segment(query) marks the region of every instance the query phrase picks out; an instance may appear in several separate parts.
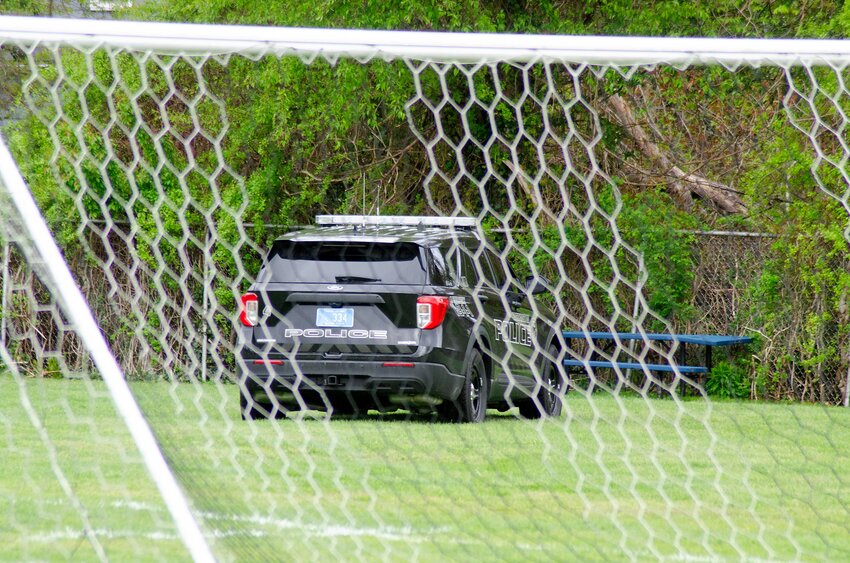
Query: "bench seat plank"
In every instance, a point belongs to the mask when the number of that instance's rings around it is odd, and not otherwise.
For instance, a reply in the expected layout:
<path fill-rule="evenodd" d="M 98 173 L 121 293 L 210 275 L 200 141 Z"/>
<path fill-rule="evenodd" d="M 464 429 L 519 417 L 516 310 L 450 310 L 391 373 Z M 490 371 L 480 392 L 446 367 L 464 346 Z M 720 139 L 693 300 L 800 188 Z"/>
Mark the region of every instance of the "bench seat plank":
<path fill-rule="evenodd" d="M 582 361 L 584 360 L 564 360 L 564 365 L 581 367 L 588 366 L 595 368 L 611 368 L 618 367 L 621 369 L 635 369 L 642 370 L 644 367 L 650 371 L 669 372 L 674 372 L 673 366 L 666 364 L 643 364 L 635 362 L 616 362 L 596 360 Z M 708 373 L 708 368 L 701 366 L 681 366 L 677 366 L 680 373 L 703 374 Z"/>
<path fill-rule="evenodd" d="M 651 333 L 628 333 L 564 331 L 563 336 L 568 339 L 614 340 L 618 339 L 623 340 L 678 341 L 683 343 L 696 344 L 708 346 L 726 346 L 738 344 L 747 344 L 752 342 L 752 337 L 731 335 L 706 335 Z"/>

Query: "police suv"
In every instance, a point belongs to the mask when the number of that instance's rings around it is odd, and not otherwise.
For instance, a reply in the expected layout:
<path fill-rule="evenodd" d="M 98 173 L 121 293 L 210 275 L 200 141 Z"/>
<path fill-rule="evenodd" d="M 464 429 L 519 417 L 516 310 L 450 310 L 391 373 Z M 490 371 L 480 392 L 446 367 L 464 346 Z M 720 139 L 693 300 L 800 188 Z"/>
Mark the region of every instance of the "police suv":
<path fill-rule="evenodd" d="M 482 422 L 488 407 L 504 411 L 515 406 L 524 417 L 558 416 L 565 387 L 562 340 L 554 314 L 534 298 L 547 290 L 548 281 L 530 277 L 521 285 L 494 246 L 481 238 L 472 218 L 359 216 L 317 216 L 316 225 L 289 233 L 274 242 L 254 285 L 240 298 L 240 405 L 243 418 L 271 418 L 296 410 L 316 409 L 344 415 L 400 409 L 436 411 L 445 421 Z"/>

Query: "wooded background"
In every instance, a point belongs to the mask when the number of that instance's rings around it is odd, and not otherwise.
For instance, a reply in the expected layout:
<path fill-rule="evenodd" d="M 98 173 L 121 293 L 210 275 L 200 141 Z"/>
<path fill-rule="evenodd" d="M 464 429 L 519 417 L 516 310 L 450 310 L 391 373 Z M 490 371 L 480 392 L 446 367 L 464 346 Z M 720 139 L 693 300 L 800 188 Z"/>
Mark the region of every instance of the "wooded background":
<path fill-rule="evenodd" d="M 466 125 L 474 135 L 526 131 L 515 152 L 496 145 L 487 156 L 504 179 L 518 163 L 523 172 L 509 190 L 494 177 L 476 186 L 486 172 L 486 157 L 468 149 L 462 154 L 468 177 L 450 187 L 437 176 L 426 182 L 435 155 L 439 170 L 449 177 L 459 168 L 450 145 L 423 146 L 439 126 L 448 140 L 462 138 L 463 118 L 447 111 L 436 118 L 423 101 L 441 98 L 440 77 L 429 67 L 415 77 L 405 62 L 312 62 L 276 57 L 191 60 L 96 53 L 88 58 L 101 84 L 84 85 L 87 56 L 73 51 L 35 53 L 40 67 L 34 72 L 19 46 L 0 46 L 0 118 L 25 175 L 128 371 L 139 375 L 160 369 L 176 373 L 202 362 L 219 379 L 231 369 L 233 295 L 246 287 L 259 265 L 259 251 L 288 226 L 310 223 L 318 213 L 450 214 L 459 202 L 476 214 L 487 199 L 486 229 L 513 228 L 513 245 L 531 249 L 536 238 L 555 250 L 568 241 L 580 247 L 586 235 L 575 213 L 589 203 L 571 183 L 556 180 L 569 158 L 573 167 L 589 166 L 581 144 L 565 151 L 544 142 L 545 170 L 541 174 L 535 138 L 546 115 L 551 127 L 565 135 L 569 128 L 589 139 L 604 180 L 592 189 L 600 206 L 613 210 L 622 196 L 616 232 L 641 254 L 649 276 L 644 290 L 649 307 L 679 332 L 751 334 L 757 341 L 734 361 L 720 363 L 706 384 L 713 396 L 843 402 L 850 366 L 848 210 L 818 187 L 819 183 L 847 202 L 846 69 L 759 67 L 640 68 L 629 72 L 583 70 L 565 65 L 498 66 L 500 89 L 523 110 L 497 103 L 494 121 L 471 110 Z M 633 2 L 629 1 L 404 1 L 396 3 L 351 1 L 148 0 L 113 17 L 166 21 L 383 29 L 654 36 L 842 38 L 850 32 L 850 7 L 836 1 Z M 18 258 L 11 257 L 13 285 L 3 314 L 20 359 L 35 374 L 49 373 L 69 355 L 44 352 L 74 346 L 32 336 L 39 293 Z M 563 268 L 581 278 L 584 265 L 575 254 L 536 252 L 530 260 L 519 251 L 508 255 L 520 277 L 533 269 L 555 278 Z M 545 88 L 547 72 L 565 97 L 576 102 L 568 115 L 519 99 L 524 88 Z M 85 9 L 85 3 L 6 0 L 0 13 L 60 15 Z M 128 125 L 141 115 L 146 125 L 133 140 L 120 128 L 106 126 L 111 106 Z M 484 101 L 493 100 L 491 68 L 473 74 L 474 94 Z M 134 89 L 147 79 L 147 91 L 135 100 L 105 87 L 118 75 Z M 443 78 L 463 93 L 469 75 L 454 67 Z M 597 284 L 590 289 L 599 310 L 607 310 L 605 288 Z M 536 208 L 547 209 L 530 233 L 520 211 L 530 216 Z M 60 322 L 48 315 L 42 335 L 57 333 Z M 593 235 L 604 241 L 611 229 L 593 223 Z M 608 267 L 600 255 L 588 257 L 597 273 Z M 229 169 L 218 170 L 215 146 L 219 146 Z M 170 298 L 136 296 L 141 287 Z M 192 135 L 194 119 L 202 122 L 205 135 Z M 173 173 L 188 166 L 192 152 L 195 170 L 185 175 Z M 202 288 L 211 275 L 216 290 L 208 296 Z M 565 287 L 563 302 L 581 308 Z M 148 166 L 133 164 L 135 146 Z M 167 122 L 172 129 L 162 139 L 155 136 Z M 174 169 L 156 165 L 164 155 Z"/>

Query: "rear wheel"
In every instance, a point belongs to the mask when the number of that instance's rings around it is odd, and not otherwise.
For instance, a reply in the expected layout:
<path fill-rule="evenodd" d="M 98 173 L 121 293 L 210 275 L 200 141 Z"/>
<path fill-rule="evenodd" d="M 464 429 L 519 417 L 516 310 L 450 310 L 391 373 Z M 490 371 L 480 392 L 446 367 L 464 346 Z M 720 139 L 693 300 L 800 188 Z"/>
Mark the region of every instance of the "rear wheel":
<path fill-rule="evenodd" d="M 473 350 L 467 370 L 463 386 L 457 399 L 453 401 L 448 401 L 439 406 L 438 412 L 443 419 L 456 422 L 465 422 L 478 423 L 483 422 L 486 414 L 487 402 L 489 395 L 489 381 L 481 354 L 478 350 Z"/>
<path fill-rule="evenodd" d="M 565 382 L 564 369 L 557 363 L 546 360 L 542 368 L 540 386 L 537 390 L 536 400 L 528 399 L 518 403 L 520 413 L 524 418 L 533 419 L 544 417 L 556 417 L 561 414 L 562 406 L 562 396 L 565 391 Z M 557 360 L 559 356 L 558 348 L 551 346 L 548 350 L 549 355 Z"/>
<path fill-rule="evenodd" d="M 259 405 L 254 399 L 249 390 L 246 386 L 240 386 L 240 412 L 242 420 L 249 420 L 266 419 L 270 417 L 261 409 Z"/>
<path fill-rule="evenodd" d="M 331 417 L 340 416 L 354 416 L 359 414 L 359 408 L 354 398 L 343 394 L 330 397 L 328 399 L 330 406 L 330 413 Z"/>

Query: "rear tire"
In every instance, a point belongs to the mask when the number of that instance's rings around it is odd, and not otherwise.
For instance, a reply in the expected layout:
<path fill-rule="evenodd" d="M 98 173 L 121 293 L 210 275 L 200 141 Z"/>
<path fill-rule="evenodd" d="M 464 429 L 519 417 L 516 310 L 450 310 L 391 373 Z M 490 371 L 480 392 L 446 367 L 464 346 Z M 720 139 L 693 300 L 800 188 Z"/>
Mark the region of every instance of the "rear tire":
<path fill-rule="evenodd" d="M 329 413 L 331 418 L 339 416 L 351 417 L 359 414 L 359 410 L 354 402 L 353 398 L 345 395 L 341 395 L 328 400 L 330 407 Z"/>
<path fill-rule="evenodd" d="M 485 365 L 479 351 L 474 349 L 471 356 L 462 388 L 458 397 L 453 401 L 446 401 L 438 407 L 438 413 L 442 419 L 453 422 L 472 423 L 479 423 L 485 420 L 490 385 Z"/>
<path fill-rule="evenodd" d="M 562 408 L 562 396 L 565 392 L 565 385 L 566 379 L 563 367 L 557 363 L 546 360 L 542 369 L 540 385 L 536 394 L 536 400 L 528 399 L 518 403 L 520 415 L 526 419 L 553 418 L 560 416 Z M 557 360 L 560 351 L 554 346 L 549 346 L 548 354 Z"/>
<path fill-rule="evenodd" d="M 270 417 L 260 409 L 258 404 L 254 399 L 249 390 L 245 387 L 240 385 L 240 412 L 242 420 L 260 420 L 267 419 Z"/>

